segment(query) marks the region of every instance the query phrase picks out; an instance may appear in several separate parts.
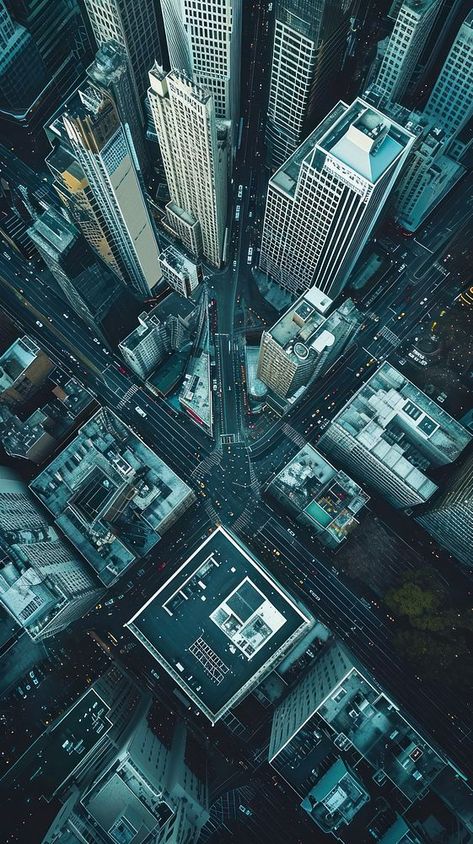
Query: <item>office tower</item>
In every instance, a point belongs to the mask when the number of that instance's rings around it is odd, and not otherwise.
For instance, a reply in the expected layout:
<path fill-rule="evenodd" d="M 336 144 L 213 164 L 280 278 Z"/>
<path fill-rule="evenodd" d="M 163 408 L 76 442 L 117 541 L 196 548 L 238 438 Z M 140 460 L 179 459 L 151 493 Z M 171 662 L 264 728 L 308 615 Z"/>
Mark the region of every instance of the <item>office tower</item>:
<path fill-rule="evenodd" d="M 234 131 L 239 117 L 242 0 L 195 0 L 191 4 L 185 0 L 163 0 L 162 9 L 171 70 L 181 71 L 198 85 L 213 95 L 216 120 L 232 121 Z"/>
<path fill-rule="evenodd" d="M 142 102 L 146 94 L 148 83 L 148 72 L 155 61 L 161 64 L 161 53 L 155 4 L 154 0 L 83 0 L 98 47 L 112 39 L 122 46 L 126 52 L 133 83 L 138 100 Z"/>
<path fill-rule="evenodd" d="M 417 521 L 425 528 L 438 543 L 465 565 L 471 568 L 473 564 L 472 548 L 473 544 L 473 457 L 470 455 L 462 466 L 456 470 L 452 478 L 448 481 L 444 490 L 440 491 L 432 500 L 422 514 L 417 517 Z"/>
<path fill-rule="evenodd" d="M 0 108 L 15 111 L 20 111 L 31 103 L 40 93 L 46 82 L 47 72 L 39 52 L 30 33 L 10 16 L 2 0 L 0 0 Z"/>
<path fill-rule="evenodd" d="M 260 347 L 257 376 L 267 386 L 280 397 L 294 400 L 316 378 L 326 372 L 347 346 L 348 342 L 353 340 L 361 324 L 361 315 L 350 299 L 346 301 L 327 318 L 323 315 L 332 303 L 330 299 L 319 292 L 317 288 L 311 288 L 296 300 L 270 329 L 263 331 Z"/>
<path fill-rule="evenodd" d="M 308 612 L 261 564 L 230 532 L 218 527 L 160 588 L 126 625 L 142 644 L 163 667 L 188 697 L 214 724 L 248 695 L 314 625 L 314 620 Z M 240 614 L 234 609 L 239 606 Z"/>
<path fill-rule="evenodd" d="M 199 282 L 199 274 L 197 266 L 182 253 L 178 251 L 175 247 L 169 245 L 160 255 L 160 261 L 163 277 L 174 291 L 185 297 L 189 297 L 197 289 Z"/>
<path fill-rule="evenodd" d="M 350 18 L 351 0 L 276 0 L 275 25 L 272 59 L 266 136 L 268 163 L 273 171 L 281 166 L 299 145 L 314 125 L 315 118 L 323 116 L 336 100 L 329 101 L 330 96 L 335 98 L 334 83 L 340 71 L 347 40 Z"/>
<path fill-rule="evenodd" d="M 141 313 L 138 318 L 139 326 L 119 343 L 119 349 L 125 360 L 130 367 L 140 378 L 144 379 L 172 352 L 181 349 L 185 343 L 189 342 L 192 329 L 195 324 L 198 309 L 195 303 L 180 296 L 176 293 L 171 293 L 150 311 Z"/>
<path fill-rule="evenodd" d="M 25 484 L 7 469 L 0 468 L 0 548 L 1 552 L 0 575 L 0 601 L 19 625 L 34 639 L 42 639 L 51 636 L 67 627 L 70 623 L 83 615 L 97 601 L 103 590 L 84 562 L 80 561 L 49 524 L 39 505 L 34 501 Z"/>
<path fill-rule="evenodd" d="M 281 503 L 285 510 L 295 517 L 298 522 L 310 528 L 323 545 L 337 550 L 359 523 L 357 517 L 369 500 L 369 496 L 344 472 L 335 468 L 315 449 L 307 443 L 270 481 L 266 488 L 268 493 Z"/>
<path fill-rule="evenodd" d="M 139 295 L 146 296 L 161 278 L 158 243 L 137 172 L 131 147 L 112 100 L 104 90 L 89 87 L 79 92 L 79 97 L 69 101 L 63 116 L 63 122 L 73 153 L 85 175 L 95 202 L 95 210 L 123 275 Z"/>
<path fill-rule="evenodd" d="M 469 13 L 461 26 L 435 84 L 423 113 L 430 118 L 450 136 L 462 129 L 473 115 L 473 9 Z"/>
<path fill-rule="evenodd" d="M 18 406 L 27 402 L 44 384 L 50 372 L 54 369 L 54 365 L 33 339 L 25 335 L 24 337 L 15 341 L 0 357 L 0 399 L 1 403 Z"/>
<path fill-rule="evenodd" d="M 375 373 L 369 378 L 335 417 L 318 442 L 319 449 L 330 456 L 367 485 L 377 490 L 395 507 L 402 508 L 424 503 L 433 495 L 437 488 L 427 475 L 428 469 L 453 462 L 472 439 L 467 430 L 388 363 L 383 363 Z"/>
<path fill-rule="evenodd" d="M 412 149 L 402 173 L 394 189 L 394 213 L 396 220 L 405 230 L 415 232 L 465 173 L 466 169 L 449 155 L 448 139 L 444 130 L 427 120 Z"/>
<path fill-rule="evenodd" d="M 43 840 L 43 844 L 79 840 L 106 844 L 151 842 L 158 844 L 196 844 L 202 828 L 209 818 L 205 761 L 196 769 L 196 753 L 192 759 L 192 742 L 183 723 L 167 715 L 168 735 L 161 736 L 154 728 L 150 694 L 140 692 L 124 673 L 112 668 L 89 689 L 65 715 L 48 729 L 49 746 L 55 748 L 62 763 L 59 771 L 50 770 L 47 777 L 40 773 L 33 786 L 34 793 L 51 798 L 53 789 L 63 805 Z M 79 737 L 84 745 L 80 754 L 71 753 L 68 745 L 62 748 L 58 739 L 62 736 L 67 739 Z M 123 675 L 113 688 L 109 674 Z M 51 750 L 46 756 L 48 763 L 52 756 Z M 61 784 L 60 779 L 65 772 L 67 777 Z"/>
<path fill-rule="evenodd" d="M 343 289 L 391 190 L 413 141 L 412 134 L 360 99 L 356 99 L 350 107 L 340 101 L 269 181 L 261 245 L 260 268 L 290 292 L 299 294 L 314 285 L 333 299 Z"/>
<path fill-rule="evenodd" d="M 32 490 L 53 515 L 57 526 L 84 557 L 103 583 L 110 587 L 138 559 L 147 555 L 165 533 L 195 501 L 195 493 L 143 441 L 110 410 L 102 408 L 80 428 L 77 435 L 30 484 Z M 101 494 L 96 496 L 97 486 Z"/>
<path fill-rule="evenodd" d="M 135 89 L 131 78 L 125 49 L 116 41 L 111 40 L 103 43 L 98 50 L 94 61 L 87 69 L 87 75 L 90 82 L 95 87 L 108 93 L 114 102 L 120 121 L 124 127 L 131 145 L 134 149 L 140 169 L 145 172 L 148 168 L 149 164 L 144 138 L 144 130 L 141 106 L 137 98 Z"/>
<path fill-rule="evenodd" d="M 376 80 L 376 84 L 383 92 L 383 102 L 398 102 L 404 95 L 412 77 L 426 40 L 435 21 L 439 6 L 440 0 L 404 0 L 400 8 Z"/>
<path fill-rule="evenodd" d="M 410 722 L 408 714 L 393 701 L 363 665 L 342 644 L 330 639 L 319 651 L 306 674 L 275 709 L 269 746 L 269 761 L 278 774 L 286 780 L 301 800 L 301 806 L 320 828 L 335 835 L 338 829 L 350 825 L 366 799 L 378 800 L 380 786 L 384 786 L 386 801 L 383 805 L 385 816 L 378 829 L 389 827 L 396 816 L 392 810 L 400 807 L 407 808 L 426 799 L 433 809 L 437 797 L 451 794 L 460 778 L 456 768 L 445 753 L 440 750 Z M 465 781 L 458 785 L 458 803 L 471 804 L 471 790 Z M 366 840 L 359 827 L 344 835 L 336 835 L 337 840 L 355 841 Z M 375 838 L 386 842 L 412 841 L 420 844 L 425 838 L 385 838 L 380 835 Z M 374 807 L 368 817 L 372 818 L 377 811 Z M 365 832 L 366 814 L 361 826 Z"/>
<path fill-rule="evenodd" d="M 217 268 L 221 264 L 225 230 L 227 179 L 227 134 L 225 129 L 217 129 L 213 99 L 207 91 L 193 82 L 182 73 L 173 70 L 168 74 L 155 64 L 149 75 L 151 85 L 148 94 L 153 118 L 158 136 L 171 200 L 166 206 L 167 224 L 194 257 L 206 257 Z"/>
<path fill-rule="evenodd" d="M 80 317 L 96 332 L 102 332 L 101 324 L 120 294 L 122 287 L 117 277 L 108 266 L 98 259 L 85 242 L 78 229 L 67 220 L 60 212 L 51 208 L 37 218 L 28 231 L 29 236 L 58 283 L 68 302 Z"/>

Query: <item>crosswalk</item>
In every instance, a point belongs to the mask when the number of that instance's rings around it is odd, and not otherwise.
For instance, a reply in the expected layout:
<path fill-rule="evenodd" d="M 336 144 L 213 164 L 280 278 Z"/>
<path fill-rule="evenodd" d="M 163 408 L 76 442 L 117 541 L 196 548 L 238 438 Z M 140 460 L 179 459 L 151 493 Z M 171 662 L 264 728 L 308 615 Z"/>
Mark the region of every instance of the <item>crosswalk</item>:
<path fill-rule="evenodd" d="M 254 506 L 253 502 L 247 506 L 233 524 L 232 527 L 236 532 L 244 533 L 249 529 L 253 522 Z"/>
<path fill-rule="evenodd" d="M 250 487 L 255 496 L 259 497 L 261 486 L 261 484 L 255 472 L 253 465 L 250 460 L 249 467 Z"/>
<path fill-rule="evenodd" d="M 129 387 L 122 397 L 117 406 L 118 410 L 122 409 L 128 401 L 130 401 L 133 396 L 140 388 L 138 385 L 134 384 Z"/>
<path fill-rule="evenodd" d="M 306 444 L 304 437 L 298 432 L 288 423 L 284 423 L 282 429 L 285 435 L 301 448 L 303 448 Z"/>
<path fill-rule="evenodd" d="M 210 472 L 212 468 L 220 463 L 222 458 L 222 452 L 219 450 L 214 450 L 202 460 L 196 466 L 191 473 L 190 477 L 193 479 L 203 476 Z"/>
<path fill-rule="evenodd" d="M 220 520 L 219 516 L 215 509 L 211 503 L 207 498 L 204 505 L 204 506 L 207 513 L 209 517 L 214 524 L 219 524 Z"/>
<path fill-rule="evenodd" d="M 379 331 L 379 335 L 385 338 L 392 346 L 396 347 L 400 344 L 401 340 L 398 335 L 395 334 L 391 329 L 384 325 Z"/>

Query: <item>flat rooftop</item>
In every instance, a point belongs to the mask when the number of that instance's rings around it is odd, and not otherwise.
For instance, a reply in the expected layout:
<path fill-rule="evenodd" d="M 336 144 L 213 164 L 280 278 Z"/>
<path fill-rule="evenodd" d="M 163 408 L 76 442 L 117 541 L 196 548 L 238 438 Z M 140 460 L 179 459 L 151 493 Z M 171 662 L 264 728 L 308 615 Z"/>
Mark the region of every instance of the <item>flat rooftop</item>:
<path fill-rule="evenodd" d="M 331 160 L 348 168 L 354 175 L 371 184 L 375 184 L 402 153 L 413 137 L 409 132 L 372 106 L 357 98 L 350 106 L 340 101 L 275 174 L 269 182 L 293 197 L 302 166 L 320 170 L 324 166 L 332 167 Z"/>
<path fill-rule="evenodd" d="M 384 362 L 334 419 L 366 447 L 375 451 L 378 447 L 376 443 L 380 439 L 375 429 L 380 429 L 381 433 L 390 430 L 395 434 L 394 428 L 414 443 L 418 450 L 426 456 L 427 464 L 441 465 L 455 460 L 471 440 L 471 436 L 465 428 L 389 363 Z M 383 451 L 379 451 L 380 460 L 384 457 Z M 384 447 L 389 448 L 389 443 L 386 439 Z"/>
<path fill-rule="evenodd" d="M 29 367 L 33 363 L 40 352 L 40 349 L 34 341 L 26 336 L 15 341 L 0 357 L 0 390 L 6 389 L 12 386 L 18 379 Z"/>
<path fill-rule="evenodd" d="M 35 797 L 42 797 L 49 801 L 75 770 L 87 757 L 94 747 L 106 734 L 113 724 L 108 717 L 110 708 L 92 687 L 54 724 L 39 737 L 20 758 L 6 776 L 29 783 Z"/>
<path fill-rule="evenodd" d="M 180 478 L 136 435 L 109 410 L 102 407 L 79 431 L 77 436 L 31 484 L 31 489 L 53 514 L 57 525 L 93 567 L 105 585 L 113 583 L 134 560 L 147 554 L 159 540 L 161 535 L 194 500 L 194 495 L 188 485 Z"/>
<path fill-rule="evenodd" d="M 356 516 L 368 501 L 369 497 L 358 484 L 344 472 L 336 469 L 314 448 L 307 443 L 279 473 L 270 484 L 269 491 L 290 509 L 294 511 L 317 530 L 327 531 L 336 542 L 342 542 L 348 534 L 358 523 Z"/>
<path fill-rule="evenodd" d="M 193 275 L 196 271 L 196 264 L 192 261 L 188 257 L 171 245 L 159 254 L 161 265 L 166 265 L 176 273 L 181 273 L 185 275 Z"/>
<path fill-rule="evenodd" d="M 294 351 L 296 344 L 300 344 L 307 350 L 320 334 L 320 330 L 326 321 L 324 314 L 332 303 L 331 299 L 314 287 L 310 289 L 297 299 L 295 303 L 290 306 L 270 330 L 270 335 L 288 354 L 298 360 L 300 359 Z"/>
<path fill-rule="evenodd" d="M 212 392 L 210 382 L 210 357 L 208 351 L 202 350 L 199 355 L 191 357 L 187 369 L 183 385 L 179 395 L 180 403 L 197 424 L 203 424 L 210 432 L 212 428 Z"/>
<path fill-rule="evenodd" d="M 289 648 L 313 623 L 313 619 L 277 582 L 234 536 L 219 526 L 126 625 L 168 672 L 189 697 L 214 723 L 233 707 L 277 665 Z"/>

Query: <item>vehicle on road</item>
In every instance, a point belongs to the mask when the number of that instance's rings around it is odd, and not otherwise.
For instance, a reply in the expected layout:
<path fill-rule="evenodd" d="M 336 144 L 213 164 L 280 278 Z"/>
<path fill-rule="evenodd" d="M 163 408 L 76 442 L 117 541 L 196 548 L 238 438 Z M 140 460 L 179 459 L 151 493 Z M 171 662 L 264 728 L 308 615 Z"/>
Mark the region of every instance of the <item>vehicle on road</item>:
<path fill-rule="evenodd" d="M 142 417 L 145 418 L 147 417 L 147 413 L 138 406 L 135 407 L 135 412 Z"/>
<path fill-rule="evenodd" d="M 35 323 L 38 327 L 42 328 L 43 327 L 43 323 L 38 320 L 37 319 Z"/>
<path fill-rule="evenodd" d="M 247 263 L 250 264 L 252 263 L 253 252 L 253 248 L 250 246 L 248 250 Z"/>
<path fill-rule="evenodd" d="M 243 185 L 240 184 L 238 188 L 238 199 L 241 199 L 243 195 Z"/>
<path fill-rule="evenodd" d="M 236 206 L 235 215 L 235 219 L 237 222 L 240 218 L 240 214 L 241 206 L 239 205 Z"/>

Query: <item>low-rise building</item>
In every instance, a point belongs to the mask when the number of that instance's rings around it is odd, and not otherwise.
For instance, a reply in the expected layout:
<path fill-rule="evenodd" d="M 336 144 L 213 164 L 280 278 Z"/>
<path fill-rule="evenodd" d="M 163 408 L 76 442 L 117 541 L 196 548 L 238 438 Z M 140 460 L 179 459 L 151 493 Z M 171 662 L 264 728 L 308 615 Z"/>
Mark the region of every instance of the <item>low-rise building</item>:
<path fill-rule="evenodd" d="M 353 770 L 349 769 L 341 759 L 337 759 L 312 788 L 301 802 L 301 806 L 306 812 L 324 832 L 336 834 L 341 826 L 349 825 L 360 810 L 371 798 L 362 783 Z"/>
<path fill-rule="evenodd" d="M 315 532 L 322 543 L 332 548 L 338 548 L 358 522 L 357 516 L 370 498 L 358 484 L 342 471 L 336 469 L 311 445 L 307 444 L 283 468 L 268 485 L 267 490 L 276 499 L 303 524 L 307 525 Z"/>
<path fill-rule="evenodd" d="M 199 283 L 199 278 L 197 265 L 173 246 L 168 246 L 160 255 L 161 268 L 163 277 L 175 292 L 185 297 L 189 297 L 197 287 Z"/>
<path fill-rule="evenodd" d="M 349 342 L 353 340 L 361 324 L 361 315 L 350 298 L 328 316 L 324 315 L 333 302 L 316 288 L 312 288 L 296 300 L 271 328 L 262 335 L 258 365 L 258 378 L 280 397 L 289 400 L 300 394 L 313 380 L 324 373 L 342 353 Z"/>
<path fill-rule="evenodd" d="M 108 586 L 115 582 L 135 560 L 148 554 L 166 530 L 170 528 L 195 500 L 194 492 L 149 447 L 108 409 L 102 408 L 80 429 L 77 436 L 31 484 L 31 489 L 53 514 L 56 524 L 88 561 L 103 583 Z"/>
<path fill-rule="evenodd" d="M 334 418 L 319 440 L 318 447 L 364 482 L 382 494 L 396 507 L 408 507 L 426 502 L 438 488 L 427 474 L 430 468 L 453 462 L 470 441 L 471 436 L 464 427 L 391 365 L 385 362 L 362 386 Z"/>
<path fill-rule="evenodd" d="M 21 404 L 27 401 L 45 382 L 50 372 L 54 369 L 54 365 L 33 339 L 24 336 L 13 343 L 0 357 L 0 399 L 2 403 L 15 404 Z"/>
<path fill-rule="evenodd" d="M 86 565 L 60 537 L 49 523 L 45 514 L 29 492 L 26 486 L 9 470 L 0 468 L 0 602 L 20 626 L 35 640 L 46 638 L 66 628 L 73 621 L 89 610 L 103 592 L 103 588 Z"/>
<path fill-rule="evenodd" d="M 170 293 L 165 299 L 148 312 L 144 312 L 139 315 L 139 326 L 120 342 L 119 347 L 124 359 L 133 371 L 141 378 L 145 380 L 171 352 L 181 350 L 184 345 L 189 342 L 197 319 L 198 307 L 194 301 L 185 299 L 177 293 Z"/>
<path fill-rule="evenodd" d="M 147 602 L 126 625 L 210 721 L 215 723 L 252 691 L 314 624 L 313 618 L 269 573 L 261 564 L 232 534 L 219 527 L 201 545 L 178 570 Z"/>

